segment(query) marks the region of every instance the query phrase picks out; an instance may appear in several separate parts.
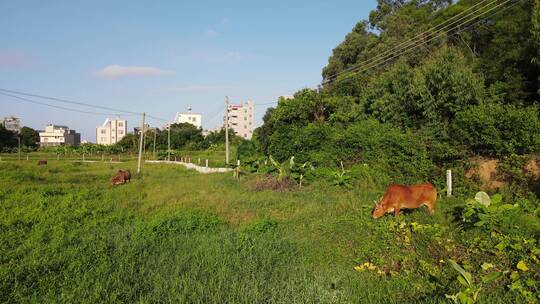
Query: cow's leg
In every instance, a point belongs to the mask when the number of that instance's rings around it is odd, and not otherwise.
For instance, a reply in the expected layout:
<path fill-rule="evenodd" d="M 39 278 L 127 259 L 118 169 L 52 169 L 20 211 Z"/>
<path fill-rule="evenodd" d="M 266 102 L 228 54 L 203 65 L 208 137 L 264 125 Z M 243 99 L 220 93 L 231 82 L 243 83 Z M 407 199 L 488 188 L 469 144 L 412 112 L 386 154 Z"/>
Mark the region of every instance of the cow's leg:
<path fill-rule="evenodd" d="M 398 217 L 400 212 L 400 207 L 398 203 L 394 209 L 394 216 L 397 217 Z"/>

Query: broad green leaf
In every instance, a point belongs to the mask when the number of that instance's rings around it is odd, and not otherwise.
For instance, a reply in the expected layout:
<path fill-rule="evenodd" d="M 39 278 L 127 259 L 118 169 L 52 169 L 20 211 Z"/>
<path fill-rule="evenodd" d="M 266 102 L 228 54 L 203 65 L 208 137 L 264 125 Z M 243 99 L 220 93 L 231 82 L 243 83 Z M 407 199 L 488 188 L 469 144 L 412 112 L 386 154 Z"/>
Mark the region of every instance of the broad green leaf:
<path fill-rule="evenodd" d="M 490 263 L 484 262 L 481 266 L 482 269 L 484 270 L 488 270 L 494 267 L 494 265 Z"/>
<path fill-rule="evenodd" d="M 489 207 L 491 203 L 491 200 L 489 196 L 486 192 L 480 191 L 475 196 L 475 200 L 479 203 L 487 207 Z"/>
<path fill-rule="evenodd" d="M 448 259 L 449 264 L 457 271 L 461 274 L 466 281 L 469 286 L 472 286 L 472 278 L 471 274 L 463 269 L 458 263 L 451 259 Z M 458 278 L 459 280 L 459 277 Z"/>
<path fill-rule="evenodd" d="M 494 247 L 500 251 L 504 250 L 506 248 L 506 244 L 505 244 L 502 242 L 498 244 Z"/>
<path fill-rule="evenodd" d="M 479 227 L 484 225 L 485 223 L 485 221 L 480 221 L 476 223 L 473 225 Z"/>
<path fill-rule="evenodd" d="M 494 195 L 491 198 L 492 205 L 493 204 L 497 204 L 501 202 L 502 200 L 502 195 L 498 193 Z"/>
<path fill-rule="evenodd" d="M 504 274 L 501 272 L 492 272 L 482 277 L 482 280 L 484 283 L 488 283 L 495 280 L 500 278 Z"/>
<path fill-rule="evenodd" d="M 469 285 L 466 280 L 462 275 L 459 275 L 457 278 L 458 281 L 465 287 L 469 287 Z"/>

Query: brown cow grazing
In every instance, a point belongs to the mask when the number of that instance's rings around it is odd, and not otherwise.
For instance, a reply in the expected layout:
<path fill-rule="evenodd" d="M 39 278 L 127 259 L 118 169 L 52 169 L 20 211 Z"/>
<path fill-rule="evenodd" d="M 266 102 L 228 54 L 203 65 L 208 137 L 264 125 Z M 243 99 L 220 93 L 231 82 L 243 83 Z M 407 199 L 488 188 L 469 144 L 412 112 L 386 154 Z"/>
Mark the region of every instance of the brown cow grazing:
<path fill-rule="evenodd" d="M 115 175 L 112 179 L 112 185 L 118 185 L 126 183 L 128 180 L 130 183 L 131 175 L 129 170 L 122 170 L 120 169 Z"/>
<path fill-rule="evenodd" d="M 118 172 L 123 174 L 124 176 L 125 183 L 126 182 L 130 182 L 131 176 L 130 171 L 128 170 L 121 170 L 121 168 Z"/>
<path fill-rule="evenodd" d="M 47 160 L 38 160 L 37 166 L 38 165 L 47 165 Z"/>
<path fill-rule="evenodd" d="M 432 184 L 428 183 L 424 184 L 419 184 L 408 186 L 405 185 L 391 184 L 383 197 L 373 210 L 372 217 L 375 219 L 379 218 L 385 214 L 393 211 L 395 216 L 399 215 L 401 209 L 413 209 L 421 207 L 422 205 L 426 205 L 430 214 L 435 213 L 435 206 L 437 195 L 437 190 Z"/>

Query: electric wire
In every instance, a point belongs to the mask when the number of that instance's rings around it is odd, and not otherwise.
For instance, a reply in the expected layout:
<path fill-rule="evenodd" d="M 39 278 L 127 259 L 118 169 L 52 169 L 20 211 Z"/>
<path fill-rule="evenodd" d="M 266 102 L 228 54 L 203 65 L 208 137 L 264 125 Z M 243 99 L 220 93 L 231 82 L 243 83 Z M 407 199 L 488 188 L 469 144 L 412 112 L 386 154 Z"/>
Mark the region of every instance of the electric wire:
<path fill-rule="evenodd" d="M 495 15 L 513 7 L 521 2 L 523 0 L 517 0 L 512 4 L 497 11 L 485 18 L 480 19 L 473 23 L 465 26 L 468 23 L 512 1 L 513 0 L 506 0 L 485 11 L 454 27 L 429 38 L 429 39 L 424 42 L 427 43 L 433 40 L 441 37 L 446 34 L 450 37 L 454 36 L 484 20 L 488 19 Z M 351 67 L 346 70 L 342 71 L 331 76 L 324 80 L 323 85 L 335 81 L 337 76 L 346 73 L 351 73 L 351 75 L 369 70 L 370 69 L 386 65 L 386 63 L 419 47 L 424 47 L 424 44 L 418 44 L 416 45 L 404 50 L 399 50 L 399 52 L 394 52 L 389 58 L 380 58 L 365 65 L 361 66 L 357 65 L 353 68 Z M 452 30 L 457 30 L 450 34 L 449 34 Z"/>

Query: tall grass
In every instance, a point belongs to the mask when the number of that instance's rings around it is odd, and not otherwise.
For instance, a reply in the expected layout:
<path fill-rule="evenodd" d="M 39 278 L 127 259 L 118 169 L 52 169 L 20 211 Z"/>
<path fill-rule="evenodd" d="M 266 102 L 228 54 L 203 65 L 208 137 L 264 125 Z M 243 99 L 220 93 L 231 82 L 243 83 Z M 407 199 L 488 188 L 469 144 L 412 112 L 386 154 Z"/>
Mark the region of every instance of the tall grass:
<path fill-rule="evenodd" d="M 39 167 L 31 162 L 0 162 L 0 302 L 21 302 L 58 303 L 142 303 L 165 302 L 188 303 L 360 303 L 446 302 L 444 295 L 452 285 L 453 274 L 443 266 L 436 266 L 437 278 L 429 267 L 416 267 L 420 261 L 437 265 L 437 249 L 430 235 L 419 235 L 406 247 L 390 227 L 401 220 L 391 218 L 375 221 L 368 216 L 373 202 L 384 189 L 356 189 L 348 191 L 322 184 L 313 183 L 301 191 L 275 193 L 270 191 L 254 192 L 249 189 L 249 178 L 237 183 L 229 174 L 203 175 L 176 166 L 146 165 L 141 176 L 135 176 L 131 183 L 118 187 L 110 186 L 109 179 L 118 168 L 134 168 L 136 163 L 73 163 L 51 160 L 48 165 Z M 452 238 L 454 227 L 446 215 L 454 202 L 442 200 L 439 211 L 433 218 L 420 210 L 406 215 L 410 220 L 428 224 L 439 223 L 447 227 L 445 237 Z M 394 262 L 413 267 L 400 267 L 396 276 L 354 271 L 353 267 L 367 261 L 382 265 Z M 487 302 L 509 302 L 516 297 L 496 288 L 482 299 Z"/>

